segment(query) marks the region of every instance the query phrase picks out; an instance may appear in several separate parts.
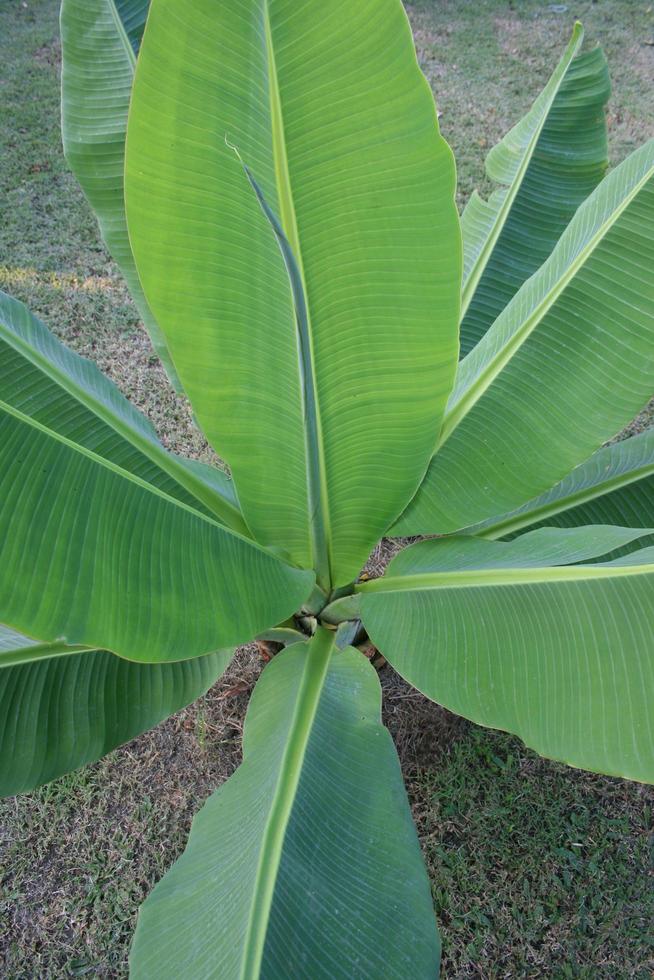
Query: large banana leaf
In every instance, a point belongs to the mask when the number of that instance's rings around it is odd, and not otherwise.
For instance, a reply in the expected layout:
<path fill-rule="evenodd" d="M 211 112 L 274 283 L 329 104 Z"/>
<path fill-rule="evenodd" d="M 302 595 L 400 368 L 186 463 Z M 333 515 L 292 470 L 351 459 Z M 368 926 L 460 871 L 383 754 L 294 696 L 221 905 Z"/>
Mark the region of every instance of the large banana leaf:
<path fill-rule="evenodd" d="M 460 263 L 452 155 L 438 132 L 432 97 L 416 63 L 409 27 L 400 0 L 253 0 L 249 3 L 153 0 L 135 75 L 126 152 L 126 197 L 130 236 L 144 289 L 162 327 L 181 378 L 210 442 L 230 464 L 247 523 L 261 543 L 287 548 L 296 563 L 317 567 L 320 584 L 340 585 L 354 578 L 375 542 L 413 494 L 433 449 L 456 361 Z M 279 244 L 237 157 L 241 155 L 290 244 L 300 274 L 306 312 L 298 317 Z"/>
<path fill-rule="evenodd" d="M 175 456 L 164 449 L 149 422 L 91 362 L 75 354 L 62 345 L 24 305 L 0 291 L 0 394 L 5 402 L 41 423 L 182 501 L 206 512 L 236 530 L 247 533 L 235 496 L 232 480 L 216 468 Z"/>
<path fill-rule="evenodd" d="M 380 720 L 381 691 L 373 668 L 357 650 L 333 651 L 333 635 L 321 630 L 310 644 L 295 644 L 267 666 L 251 700 L 244 733 L 244 765 L 211 797 L 195 819 L 186 852 L 154 890 L 141 909 L 131 959 L 131 976 L 137 980 L 190 977 L 220 980 L 303 977 L 319 980 L 359 980 L 372 977 L 430 980 L 437 975 L 439 946 L 430 894 L 392 740 Z"/>
<path fill-rule="evenodd" d="M 425 541 L 404 550 L 390 564 L 385 577 L 360 586 L 362 619 L 372 639 L 396 669 L 426 695 L 477 723 L 514 732 L 542 755 L 591 770 L 647 781 L 654 780 L 654 657 L 654 622 L 650 613 L 654 599 L 654 548 L 644 548 L 624 558 L 590 564 L 576 564 L 616 550 L 645 531 L 600 527 L 536 530 L 507 543 L 465 537 Z"/>
<path fill-rule="evenodd" d="M 176 389 L 181 389 L 164 337 L 145 299 L 136 270 L 127 232 L 124 203 L 124 149 L 128 110 L 136 60 L 150 0 L 63 0 L 61 10 L 62 68 L 62 137 L 66 158 L 98 218 L 101 233 L 107 247 L 123 274 L 155 349 Z"/>
<path fill-rule="evenodd" d="M 134 660 L 173 661 L 205 654 L 243 642 L 294 613 L 311 590 L 314 574 L 291 568 L 255 544 L 61 432 L 22 409 L 0 399 L 0 621 L 42 641 L 102 648 Z"/>
<path fill-rule="evenodd" d="M 475 191 L 463 212 L 464 274 L 462 292 L 461 357 L 467 354 L 478 342 L 526 279 L 544 263 L 577 209 L 603 177 L 607 168 L 607 139 L 604 106 L 611 92 L 606 61 L 600 49 L 579 54 L 583 36 L 581 25 L 577 24 L 567 49 L 550 80 L 525 117 L 491 151 L 485 163 L 489 177 L 502 186 L 485 202 Z"/>
<path fill-rule="evenodd" d="M 643 433 L 603 448 L 574 470 L 551 490 L 511 513 L 491 520 L 474 528 L 474 533 L 489 538 L 498 538 L 512 535 L 526 527 L 549 525 L 568 527 L 597 523 L 646 528 L 654 527 L 654 428 Z"/>
<path fill-rule="evenodd" d="M 232 651 L 221 651 L 208 656 L 171 664 L 134 664 L 103 651 L 74 652 L 57 643 L 46 648 L 0 625 L 0 797 L 26 792 L 67 772 L 98 759 L 116 747 L 155 725 L 205 692 L 226 667 Z M 4 666 L 9 660 L 16 665 Z"/>
<path fill-rule="evenodd" d="M 397 534 L 447 533 L 514 509 L 550 488 L 625 426 L 650 398 L 654 382 L 654 144 L 652 139 L 611 172 L 580 208 L 546 264 L 526 282 L 473 351 L 460 364 L 455 389 L 448 406 L 438 448 L 420 490 L 394 529 Z"/>

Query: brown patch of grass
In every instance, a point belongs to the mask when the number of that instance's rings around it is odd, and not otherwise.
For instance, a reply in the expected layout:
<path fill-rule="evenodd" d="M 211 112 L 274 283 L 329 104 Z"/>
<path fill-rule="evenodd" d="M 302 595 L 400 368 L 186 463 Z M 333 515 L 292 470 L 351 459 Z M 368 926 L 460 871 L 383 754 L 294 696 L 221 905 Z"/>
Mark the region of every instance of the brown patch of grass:
<path fill-rule="evenodd" d="M 59 37 L 55 37 L 51 42 L 41 45 L 34 53 L 34 59 L 39 63 L 51 67 L 58 68 L 61 64 L 61 42 Z"/>
<path fill-rule="evenodd" d="M 629 46 L 626 53 L 626 57 L 632 71 L 636 73 L 639 77 L 645 90 L 651 90 L 654 77 L 654 23 L 653 23 L 650 37 L 644 37 L 637 43 Z"/>
<path fill-rule="evenodd" d="M 504 54 L 514 56 L 522 53 L 521 43 L 529 32 L 523 21 L 516 17 L 500 16 L 493 17 L 493 26 L 498 38 L 500 51 Z"/>

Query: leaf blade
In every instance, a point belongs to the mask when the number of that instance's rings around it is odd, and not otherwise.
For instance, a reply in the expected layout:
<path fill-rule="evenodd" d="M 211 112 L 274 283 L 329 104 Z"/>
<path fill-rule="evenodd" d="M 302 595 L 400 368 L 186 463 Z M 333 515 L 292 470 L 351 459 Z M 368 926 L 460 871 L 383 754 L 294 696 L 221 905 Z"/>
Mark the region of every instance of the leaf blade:
<path fill-rule="evenodd" d="M 525 528 L 547 525 L 566 527 L 597 523 L 646 528 L 654 525 L 654 428 L 640 434 L 601 449 L 550 490 L 510 514 L 499 516 L 473 529 L 473 533 L 493 539 L 513 534 Z"/>
<path fill-rule="evenodd" d="M 519 506 L 553 486 L 631 421 L 650 397 L 654 380 L 652 348 L 654 292 L 649 269 L 654 259 L 654 237 L 651 232 L 654 213 L 654 139 L 645 144 L 611 172 L 580 208 L 545 265 L 521 288 L 475 349 L 461 363 L 436 454 L 420 489 L 393 531 L 399 534 L 449 533 Z"/>
<path fill-rule="evenodd" d="M 589 564 L 548 565 L 554 547 L 559 562 L 597 558 L 597 547 L 613 548 L 645 530 L 591 528 L 540 529 L 506 543 L 464 538 L 422 542 L 401 553 L 389 566 L 388 592 L 382 582 L 361 584 L 361 617 L 374 643 L 408 680 L 434 700 L 480 724 L 513 732 L 541 754 L 579 767 L 642 781 L 654 781 L 654 733 L 649 706 L 654 692 L 654 666 L 651 662 L 652 624 L 646 612 L 654 595 L 653 549 L 643 548 L 620 560 Z"/>
<path fill-rule="evenodd" d="M 0 401 L 0 622 L 44 641 L 103 648 L 134 660 L 171 661 L 198 656 L 243 642 L 290 616 L 312 590 L 313 574 L 292 569 L 255 544 L 216 523 L 212 519 L 6 403 Z"/>
<path fill-rule="evenodd" d="M 231 651 L 220 651 L 206 657 L 174 664 L 152 665 L 134 664 L 103 651 L 67 652 L 60 650 L 61 658 L 47 657 L 0 668 L 0 797 L 26 792 L 105 755 L 116 747 L 155 725 L 204 693 L 224 670 L 231 656 Z M 9 651 L 34 650 L 34 642 L 0 625 L 0 663 L 4 664 Z"/>
<path fill-rule="evenodd" d="M 454 175 L 450 153 L 438 135 L 432 97 L 417 67 L 405 14 L 397 0 L 374 0 L 370 10 L 337 0 L 321 7 L 314 1 L 258 0 L 246 10 L 226 3 L 218 12 L 204 0 L 194 0 L 189 16 L 181 17 L 170 0 L 154 0 L 138 65 L 127 142 L 127 205 L 131 237 L 145 289 L 171 344 L 177 365 L 208 438 L 231 466 L 247 522 L 262 543 L 285 546 L 297 564 L 314 564 L 309 529 L 312 505 L 306 494 L 307 459 L 297 333 L 287 277 L 274 240 L 224 139 L 236 146 L 282 224 L 304 278 L 329 512 L 333 587 L 352 580 L 376 540 L 418 483 L 434 441 L 455 365 L 460 245 L 453 199 Z M 283 124 L 285 158 L 275 151 Z M 397 354 L 398 323 L 402 323 L 403 349 Z M 285 472 L 278 473 L 278 458 L 285 458 Z M 265 493 L 260 477 L 267 460 Z"/>
<path fill-rule="evenodd" d="M 239 532 L 247 532 L 231 482 L 223 471 L 173 455 L 164 449 L 149 422 L 92 363 L 69 350 L 52 335 L 41 321 L 22 304 L 0 290 L 0 389 L 4 401 L 67 437 L 192 506 L 203 510 Z"/>
<path fill-rule="evenodd" d="M 430 897 L 392 743 L 380 722 L 380 692 L 374 671 L 361 655 L 349 648 L 330 655 L 305 749 L 284 840 L 263 947 L 258 943 L 259 964 L 248 957 L 246 919 L 266 839 L 265 826 L 286 745 L 311 653 L 299 643 L 271 661 L 254 693 L 244 731 L 244 762 L 240 770 L 207 803 L 194 822 L 187 851 L 142 907 L 131 958 L 134 977 L 194 975 L 232 977 L 307 975 L 314 977 L 356 976 L 375 971 L 389 977 L 433 977 L 438 963 L 438 943 Z M 321 848 L 311 846 L 319 825 Z M 388 783 L 374 778 L 380 769 L 387 774 Z M 245 808 L 251 816 L 246 826 L 240 815 Z M 193 933 L 205 937 L 201 943 L 187 939 Z M 176 942 L 168 925 L 177 921 Z"/>

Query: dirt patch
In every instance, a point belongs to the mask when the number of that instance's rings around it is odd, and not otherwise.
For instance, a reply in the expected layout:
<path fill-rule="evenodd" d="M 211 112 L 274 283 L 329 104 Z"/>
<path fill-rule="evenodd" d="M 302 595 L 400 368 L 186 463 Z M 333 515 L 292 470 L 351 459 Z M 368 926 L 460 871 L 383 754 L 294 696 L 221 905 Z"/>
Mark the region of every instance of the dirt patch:
<path fill-rule="evenodd" d="M 621 441 L 632 436 L 643 432 L 651 427 L 654 422 L 654 399 L 652 399 L 647 406 L 628 427 L 626 427 L 614 441 Z"/>
<path fill-rule="evenodd" d="M 528 19 L 517 16 L 495 16 L 492 21 L 499 52 L 503 55 L 519 61 L 525 69 L 531 66 L 542 71 L 543 55 L 551 62 L 550 70 L 553 70 L 561 55 L 568 38 L 561 16 L 552 13 L 547 6 L 539 15 Z M 529 75 L 524 73 L 524 84 L 527 91 L 531 89 Z"/>
<path fill-rule="evenodd" d="M 637 74 L 642 82 L 645 90 L 651 92 L 654 78 L 654 27 L 653 27 L 651 36 L 643 39 L 642 43 L 632 45 L 628 48 L 627 57 L 631 70 Z"/>
<path fill-rule="evenodd" d="M 34 59 L 40 64 L 51 67 L 58 68 L 61 64 L 61 43 L 58 37 L 51 42 L 40 46 L 34 53 Z"/>
<path fill-rule="evenodd" d="M 497 35 L 500 50 L 505 54 L 510 55 L 515 55 L 521 53 L 524 49 L 524 43 L 525 35 L 528 30 L 526 25 L 520 19 L 502 16 L 498 16 L 493 19 L 494 28 Z"/>
<path fill-rule="evenodd" d="M 439 56 L 440 47 L 445 44 L 456 29 L 456 23 L 442 25 L 439 31 L 434 30 L 429 17 L 422 12 L 408 8 L 412 23 L 414 43 L 418 60 L 423 71 L 428 78 L 442 80 L 443 84 L 447 84 L 447 71 Z"/>

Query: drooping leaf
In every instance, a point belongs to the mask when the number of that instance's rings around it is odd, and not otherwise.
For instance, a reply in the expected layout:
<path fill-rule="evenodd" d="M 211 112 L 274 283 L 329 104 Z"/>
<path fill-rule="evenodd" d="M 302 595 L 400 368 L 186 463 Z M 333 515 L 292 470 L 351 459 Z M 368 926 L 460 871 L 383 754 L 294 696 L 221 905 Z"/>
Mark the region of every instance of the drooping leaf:
<path fill-rule="evenodd" d="M 375 542 L 414 491 L 433 448 L 456 362 L 460 253 L 451 153 L 438 133 L 432 97 L 417 65 L 407 21 L 400 0 L 368 0 L 354 5 L 343 0 L 255 0 L 248 4 L 191 0 L 182 8 L 171 0 L 153 0 L 137 67 L 127 142 L 126 196 L 130 235 L 143 284 L 205 433 L 232 469 L 246 520 L 261 543 L 284 547 L 299 565 L 317 565 L 322 585 L 341 585 L 355 577 Z M 281 226 L 301 273 L 307 318 L 297 318 L 280 247 L 232 148 L 236 147 Z M 312 525 L 324 526 L 329 567 L 325 572 Z M 316 405 L 316 436 L 305 422 L 305 405 Z"/>
<path fill-rule="evenodd" d="M 183 502 L 207 512 L 235 530 L 247 532 L 235 495 L 232 481 L 222 472 L 213 467 L 173 455 L 163 448 L 149 422 L 91 362 L 75 354 L 58 341 L 38 319 L 21 303 L 0 291 L 0 395 L 5 402 L 63 436 L 94 452 Z"/>
<path fill-rule="evenodd" d="M 567 49 L 549 81 L 528 113 L 491 151 L 486 162 L 488 176 L 502 186 L 485 202 L 475 191 L 463 212 L 464 274 L 462 293 L 461 357 L 475 346 L 523 283 L 545 262 L 576 210 L 607 172 L 607 138 L 604 108 L 610 92 L 607 64 L 600 48 L 580 54 L 583 32 L 577 23 Z"/>
<path fill-rule="evenodd" d="M 238 645 L 290 616 L 312 590 L 313 574 L 289 567 L 249 540 L 217 524 L 212 519 L 8 403 L 0 400 L 0 621 L 39 640 L 106 649 L 135 661 L 175 661 Z"/>
<path fill-rule="evenodd" d="M 654 143 L 652 139 L 611 172 L 579 209 L 546 264 L 526 282 L 472 352 L 461 363 L 436 452 L 421 488 L 393 530 L 398 534 L 448 533 L 514 509 L 552 487 L 630 422 L 649 399 L 654 388 L 654 180 Z"/>
<path fill-rule="evenodd" d="M 66 652 L 61 644 L 51 646 L 50 657 L 45 647 L 0 625 L 0 797 L 29 791 L 65 773 L 98 759 L 116 747 L 148 729 L 203 694 L 224 670 L 232 651 L 222 651 L 192 660 L 169 664 L 141 664 L 131 663 L 104 651 Z M 9 658 L 18 661 L 21 655 L 32 656 L 35 648 L 40 659 L 3 667 Z"/>
<path fill-rule="evenodd" d="M 654 599 L 654 548 L 644 548 L 624 558 L 592 564 L 576 564 L 616 550 L 646 531 L 598 526 L 572 529 L 543 528 L 504 543 L 463 537 L 420 542 L 400 553 L 389 565 L 385 578 L 360 584 L 362 620 L 376 646 L 405 678 L 431 698 L 477 723 L 514 732 L 541 754 L 579 767 L 645 781 L 654 781 L 654 720 L 651 709 L 654 698 L 654 622 L 650 613 Z"/>
<path fill-rule="evenodd" d="M 427 879 L 390 735 L 380 724 L 380 685 L 370 664 L 355 649 L 333 650 L 334 634 L 321 629 L 310 644 L 296 644 L 273 660 L 258 683 L 246 718 L 243 765 L 207 802 L 195 819 L 186 852 L 161 881 L 141 909 L 131 959 L 133 979 L 195 977 L 223 979 L 302 977 L 325 980 L 375 977 L 432 980 L 438 972 L 439 943 Z"/>
<path fill-rule="evenodd" d="M 597 523 L 646 528 L 654 527 L 654 428 L 640 434 L 603 448 L 577 467 L 555 487 L 509 514 L 502 515 L 474 528 L 474 533 L 489 538 L 498 538 L 512 535 L 526 527 L 550 525 L 568 527 Z"/>
<path fill-rule="evenodd" d="M 180 392 L 181 388 L 163 335 L 145 299 L 136 270 L 127 232 L 124 202 L 124 152 L 128 110 L 136 60 L 150 0 L 62 0 L 61 17 L 62 61 L 62 134 L 65 156 L 97 217 L 103 239 L 126 281 L 153 345 L 174 387 Z"/>

